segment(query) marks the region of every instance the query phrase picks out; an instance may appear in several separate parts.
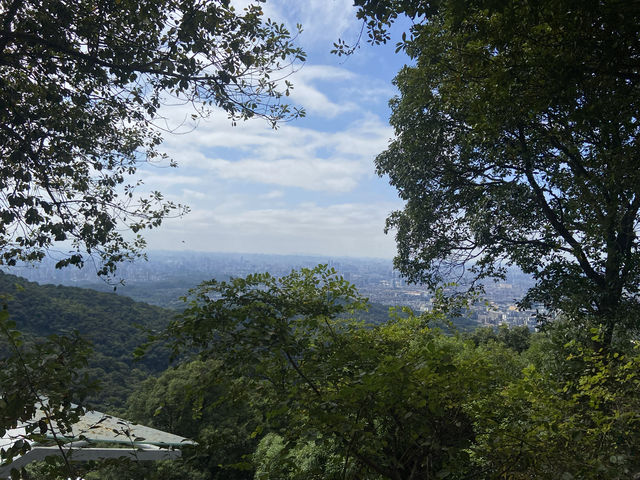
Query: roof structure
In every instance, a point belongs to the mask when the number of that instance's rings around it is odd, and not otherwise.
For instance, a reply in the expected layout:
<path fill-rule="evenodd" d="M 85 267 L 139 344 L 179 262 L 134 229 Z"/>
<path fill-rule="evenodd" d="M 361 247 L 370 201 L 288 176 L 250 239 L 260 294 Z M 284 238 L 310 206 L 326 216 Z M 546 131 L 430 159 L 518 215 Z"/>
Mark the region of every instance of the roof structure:
<path fill-rule="evenodd" d="M 45 418 L 44 408 L 40 408 L 35 416 L 28 422 L 21 424 L 16 428 L 8 430 L 0 440 L 0 449 L 7 449 L 21 441 L 30 443 L 30 450 L 10 463 L 0 463 L 0 479 L 9 477 L 11 469 L 20 468 L 31 462 L 42 460 L 47 456 L 64 454 L 72 461 L 82 461 L 126 457 L 142 461 L 152 461 L 176 458 L 181 455 L 181 448 L 186 445 L 196 445 L 192 440 L 155 429 L 133 423 L 123 419 L 95 411 L 87 411 L 72 427 L 71 431 L 62 434 L 55 422 L 49 428 L 44 441 L 36 443 L 26 437 L 28 424 L 36 424 Z"/>

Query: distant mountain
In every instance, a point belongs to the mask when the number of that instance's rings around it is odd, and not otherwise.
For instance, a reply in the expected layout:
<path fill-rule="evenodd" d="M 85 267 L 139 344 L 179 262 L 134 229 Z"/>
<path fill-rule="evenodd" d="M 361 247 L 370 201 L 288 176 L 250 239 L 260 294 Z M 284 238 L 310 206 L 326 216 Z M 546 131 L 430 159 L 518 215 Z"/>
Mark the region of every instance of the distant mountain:
<path fill-rule="evenodd" d="M 135 348 L 146 340 L 146 335 L 140 327 L 150 329 L 162 329 L 176 312 L 143 303 L 112 293 L 105 293 L 83 288 L 49 285 L 40 285 L 19 277 L 0 272 L 0 293 L 3 303 L 7 305 L 10 316 L 24 333 L 37 337 L 55 333 L 59 334 L 76 330 L 94 345 L 94 355 L 90 363 L 90 374 L 100 380 L 104 388 L 100 395 L 95 399 L 95 404 L 101 408 L 115 410 L 122 408 L 127 397 L 136 384 L 150 375 L 163 371 L 168 365 L 168 354 L 157 349 L 151 352 L 140 362 L 134 361 L 132 353 Z"/>

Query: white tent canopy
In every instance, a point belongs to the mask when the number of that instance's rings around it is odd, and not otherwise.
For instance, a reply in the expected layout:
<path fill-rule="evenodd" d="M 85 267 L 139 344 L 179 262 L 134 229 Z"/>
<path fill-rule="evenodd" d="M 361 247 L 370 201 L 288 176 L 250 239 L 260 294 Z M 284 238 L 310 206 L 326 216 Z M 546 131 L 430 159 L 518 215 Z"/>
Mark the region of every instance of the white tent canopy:
<path fill-rule="evenodd" d="M 29 424 L 37 423 L 44 419 L 44 409 L 40 408 L 38 414 L 28 422 L 6 432 L 0 440 L 0 449 L 7 449 L 21 441 L 27 441 L 31 448 L 27 453 L 6 464 L 0 464 L 0 478 L 7 478 L 14 467 L 18 469 L 31 462 L 42 460 L 47 456 L 64 454 L 72 461 L 82 461 L 126 457 L 142 461 L 166 460 L 179 457 L 183 446 L 196 444 L 189 439 L 148 427 L 134 424 L 126 420 L 95 411 L 88 411 L 73 425 L 71 431 L 62 434 L 56 424 L 50 425 L 45 437 L 47 441 L 53 445 L 35 443 L 26 437 L 26 430 Z"/>

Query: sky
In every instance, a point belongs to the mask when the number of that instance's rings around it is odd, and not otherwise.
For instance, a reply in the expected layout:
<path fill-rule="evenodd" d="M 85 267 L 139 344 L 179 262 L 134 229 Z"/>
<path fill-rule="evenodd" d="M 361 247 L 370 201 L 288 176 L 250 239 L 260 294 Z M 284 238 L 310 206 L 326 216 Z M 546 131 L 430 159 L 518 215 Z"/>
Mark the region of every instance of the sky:
<path fill-rule="evenodd" d="M 179 168 L 145 165 L 137 173 L 144 183 L 143 191 L 160 190 L 169 200 L 189 206 L 191 212 L 182 217 L 166 220 L 160 228 L 146 233 L 149 250 L 181 250 L 283 254 L 306 254 L 390 258 L 396 254 L 394 236 L 384 234 L 385 220 L 389 213 L 402 207 L 402 203 L 386 178 L 377 177 L 373 160 L 388 144 L 394 133 L 388 122 L 390 111 L 387 102 L 397 93 L 391 80 L 408 59 L 395 51 L 395 39 L 387 46 L 371 46 L 365 43 L 347 59 L 329 53 L 339 38 L 353 43 L 362 29 L 350 0 L 269 0 L 264 6 L 265 16 L 287 25 L 293 30 L 298 22 L 304 28 L 297 41 L 307 53 L 307 61 L 288 78 L 294 85 L 289 101 L 306 109 L 306 117 L 284 124 L 274 131 L 265 120 L 255 119 L 232 126 L 225 114 L 218 112 L 192 126 L 190 120 L 191 110 L 186 106 L 176 106 L 166 109 L 167 127 L 175 133 L 165 134 L 161 149 L 177 162 Z M 239 9 L 245 0 L 236 0 Z"/>

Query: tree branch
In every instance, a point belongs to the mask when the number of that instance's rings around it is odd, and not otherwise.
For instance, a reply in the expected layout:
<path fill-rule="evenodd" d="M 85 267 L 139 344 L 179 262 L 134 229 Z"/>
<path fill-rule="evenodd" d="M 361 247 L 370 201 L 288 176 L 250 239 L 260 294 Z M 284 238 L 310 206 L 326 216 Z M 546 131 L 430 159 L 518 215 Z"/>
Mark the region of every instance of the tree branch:
<path fill-rule="evenodd" d="M 545 197 L 542 189 L 535 178 L 533 171 L 533 164 L 524 133 L 522 128 L 519 128 L 519 139 L 523 153 L 525 157 L 525 172 L 527 180 L 533 190 L 537 200 L 545 215 L 558 234 L 571 246 L 571 252 L 578 262 L 585 274 L 600 287 L 604 287 L 605 283 L 604 278 L 593 269 L 579 243 L 560 220 L 548 203 Z"/>
<path fill-rule="evenodd" d="M 287 350 L 282 349 L 288 361 L 294 369 L 303 379 L 311 388 L 318 397 L 322 398 L 322 394 L 312 381 L 308 378 L 293 359 Z"/>

